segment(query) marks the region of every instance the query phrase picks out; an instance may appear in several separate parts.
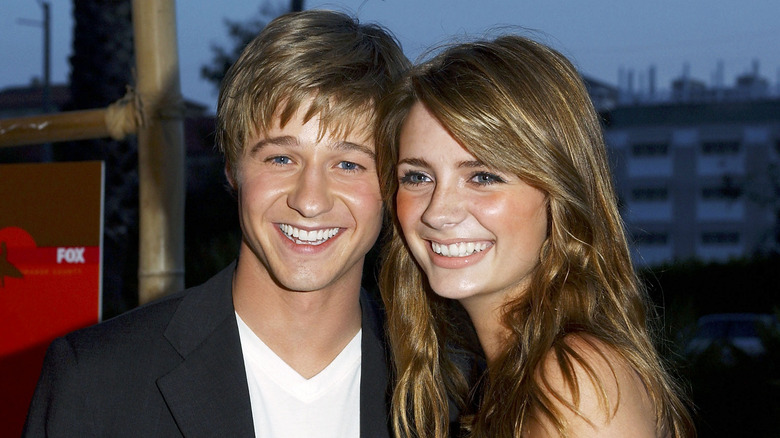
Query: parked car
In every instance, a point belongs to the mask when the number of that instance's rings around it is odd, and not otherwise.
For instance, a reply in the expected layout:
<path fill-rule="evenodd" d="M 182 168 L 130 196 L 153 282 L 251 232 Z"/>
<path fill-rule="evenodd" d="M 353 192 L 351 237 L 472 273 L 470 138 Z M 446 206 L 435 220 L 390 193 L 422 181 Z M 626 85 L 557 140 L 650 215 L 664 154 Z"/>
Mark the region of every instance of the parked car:
<path fill-rule="evenodd" d="M 714 314 L 703 316 L 698 319 L 694 335 L 686 347 L 685 352 L 689 355 L 697 355 L 710 348 L 719 348 L 725 360 L 733 360 L 732 348 L 754 357 L 764 354 L 765 350 L 761 336 L 761 327 L 778 329 L 780 326 L 775 316 L 770 314 L 740 313 L 727 313 L 725 314 Z"/>

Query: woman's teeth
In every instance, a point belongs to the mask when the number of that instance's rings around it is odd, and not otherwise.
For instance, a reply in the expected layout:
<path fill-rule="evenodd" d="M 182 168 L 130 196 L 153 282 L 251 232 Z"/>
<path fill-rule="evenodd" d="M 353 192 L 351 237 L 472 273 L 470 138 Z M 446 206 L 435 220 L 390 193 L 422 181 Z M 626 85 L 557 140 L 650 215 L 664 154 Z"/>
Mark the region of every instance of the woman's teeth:
<path fill-rule="evenodd" d="M 464 257 L 469 256 L 477 252 L 480 252 L 486 249 L 488 245 L 487 243 L 464 242 L 458 243 L 454 243 L 447 245 L 440 244 L 435 242 L 431 242 L 432 250 L 437 254 L 447 257 Z"/>

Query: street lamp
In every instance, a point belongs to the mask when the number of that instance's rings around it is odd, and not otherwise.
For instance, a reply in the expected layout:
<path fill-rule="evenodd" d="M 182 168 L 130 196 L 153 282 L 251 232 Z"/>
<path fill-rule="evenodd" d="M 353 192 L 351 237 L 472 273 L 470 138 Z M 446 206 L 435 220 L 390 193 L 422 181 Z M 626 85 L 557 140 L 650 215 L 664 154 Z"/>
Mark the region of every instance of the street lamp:
<path fill-rule="evenodd" d="M 51 53 L 51 30 L 50 5 L 48 1 L 39 0 L 38 2 L 42 9 L 43 13 L 43 21 L 21 18 L 16 21 L 21 25 L 39 26 L 43 28 L 43 73 L 42 96 L 42 108 L 43 112 L 48 112 L 52 111 L 51 94 L 51 67 L 50 63 Z"/>

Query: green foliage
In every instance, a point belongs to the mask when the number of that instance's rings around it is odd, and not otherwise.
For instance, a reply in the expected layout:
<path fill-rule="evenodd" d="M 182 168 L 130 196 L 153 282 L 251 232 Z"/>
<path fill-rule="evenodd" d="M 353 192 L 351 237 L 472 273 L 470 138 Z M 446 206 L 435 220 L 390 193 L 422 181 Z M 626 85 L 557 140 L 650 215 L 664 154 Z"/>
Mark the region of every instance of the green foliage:
<path fill-rule="evenodd" d="M 272 4 L 269 0 L 265 0 L 260 7 L 258 15 L 245 21 L 234 21 L 226 19 L 224 21 L 228 30 L 228 34 L 231 44 L 231 48 L 227 48 L 214 44 L 210 47 L 213 54 L 211 63 L 201 67 L 201 77 L 209 81 L 218 89 L 228 69 L 235 61 L 248 43 L 275 17 L 289 11 L 288 7 L 277 4 Z"/>
<path fill-rule="evenodd" d="M 706 314 L 744 312 L 769 313 L 780 304 L 780 254 L 736 260 L 724 263 L 713 263 L 707 264 L 695 261 L 663 266 L 640 272 L 654 302 L 668 310 L 670 307 L 679 305 L 693 307 L 696 318 Z"/>
<path fill-rule="evenodd" d="M 780 306 L 780 255 L 775 254 L 723 263 L 689 262 L 659 267 L 640 272 L 662 317 L 663 334 L 667 341 L 660 351 L 675 366 L 675 370 L 691 388 L 690 394 L 696 407 L 695 419 L 700 437 L 780 437 L 780 332 L 776 327 L 764 329 L 760 333 L 767 353 L 757 357 L 751 357 L 730 346 L 714 345 L 701 353 L 687 357 L 683 356 L 684 347 L 691 338 L 698 318 L 711 313 L 777 313 Z M 729 359 L 724 361 L 724 351 Z"/>
<path fill-rule="evenodd" d="M 780 437 L 780 364 L 780 332 L 775 328 L 764 333 L 763 337 L 766 354 L 758 357 L 752 357 L 733 347 L 725 346 L 731 360 L 723 361 L 723 349 L 715 345 L 700 354 L 690 358 L 690 362 L 683 369 L 683 375 L 690 383 L 697 410 L 695 417 L 699 437 Z"/>

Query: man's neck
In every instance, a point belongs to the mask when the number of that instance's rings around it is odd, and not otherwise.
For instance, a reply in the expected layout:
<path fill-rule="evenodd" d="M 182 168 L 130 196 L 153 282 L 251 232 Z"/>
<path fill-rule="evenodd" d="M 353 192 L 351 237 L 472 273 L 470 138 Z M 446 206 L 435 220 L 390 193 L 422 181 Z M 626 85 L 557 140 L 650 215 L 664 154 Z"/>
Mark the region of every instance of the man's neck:
<path fill-rule="evenodd" d="M 312 377 L 329 365 L 361 328 L 361 309 L 359 301 L 360 279 L 344 282 L 324 290 L 300 292 L 283 289 L 267 275 L 258 275 L 257 269 L 248 269 L 239 262 L 233 282 L 233 298 L 236 311 L 257 336 L 283 360 L 305 378 Z"/>

